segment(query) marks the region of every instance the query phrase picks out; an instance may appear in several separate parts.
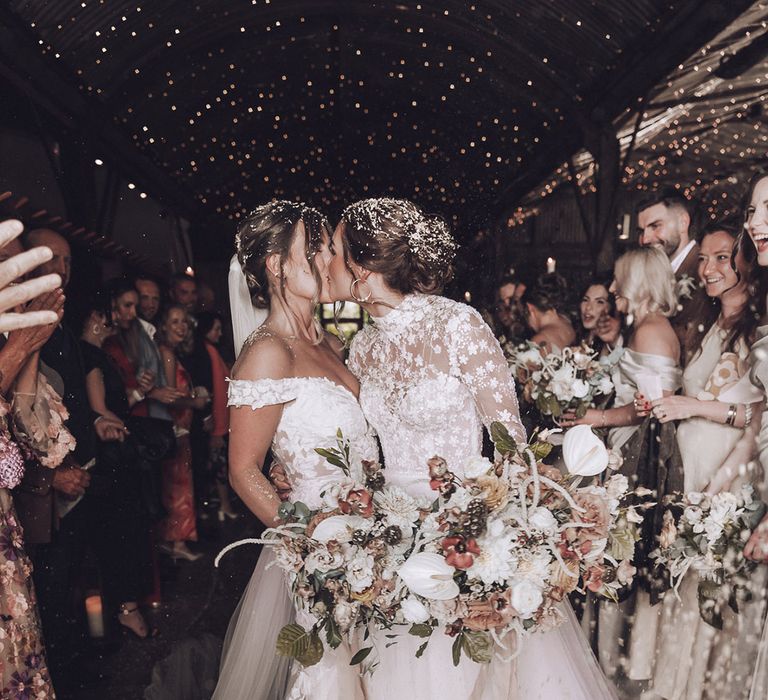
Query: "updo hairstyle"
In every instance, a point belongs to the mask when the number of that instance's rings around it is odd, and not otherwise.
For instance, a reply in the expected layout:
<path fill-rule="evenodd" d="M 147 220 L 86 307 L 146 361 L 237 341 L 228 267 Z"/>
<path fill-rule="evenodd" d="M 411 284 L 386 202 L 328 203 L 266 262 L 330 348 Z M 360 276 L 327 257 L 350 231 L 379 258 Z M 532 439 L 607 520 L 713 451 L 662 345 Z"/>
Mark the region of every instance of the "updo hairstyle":
<path fill-rule="evenodd" d="M 350 261 L 372 272 L 381 274 L 388 287 L 403 294 L 415 292 L 430 294 L 440 293 L 453 276 L 453 260 L 458 249 L 446 222 L 439 217 L 426 215 L 419 207 L 410 201 L 390 198 L 364 199 L 347 207 L 342 214 L 344 258 L 348 268 Z"/>
<path fill-rule="evenodd" d="M 332 231 L 326 217 L 317 210 L 302 203 L 278 200 L 258 207 L 243 220 L 238 227 L 236 238 L 236 252 L 252 296 L 252 303 L 259 308 L 268 308 L 273 290 L 270 285 L 266 261 L 270 255 L 277 254 L 280 258 L 280 268 L 282 273 L 292 245 L 299 229 L 299 223 L 303 223 L 305 234 L 305 254 L 319 291 L 323 284 L 314 259 L 322 244 L 324 235 L 330 240 Z M 278 295 L 285 300 L 285 275 L 280 274 Z"/>

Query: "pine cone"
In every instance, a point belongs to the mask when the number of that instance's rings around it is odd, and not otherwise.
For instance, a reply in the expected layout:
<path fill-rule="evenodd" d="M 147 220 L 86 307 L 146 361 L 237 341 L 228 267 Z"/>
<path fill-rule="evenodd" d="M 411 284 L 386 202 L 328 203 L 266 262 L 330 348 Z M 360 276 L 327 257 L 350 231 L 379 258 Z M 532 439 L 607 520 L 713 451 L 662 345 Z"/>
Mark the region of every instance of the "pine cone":
<path fill-rule="evenodd" d="M 400 526 L 392 525 L 394 526 L 389 526 L 384 530 L 383 537 L 384 541 L 389 545 L 393 546 L 398 544 L 402 539 L 402 532 Z"/>
<path fill-rule="evenodd" d="M 477 498 L 469 502 L 466 510 L 463 525 L 463 530 L 466 536 L 476 538 L 483 534 L 486 529 L 488 513 L 488 509 L 484 500 Z"/>

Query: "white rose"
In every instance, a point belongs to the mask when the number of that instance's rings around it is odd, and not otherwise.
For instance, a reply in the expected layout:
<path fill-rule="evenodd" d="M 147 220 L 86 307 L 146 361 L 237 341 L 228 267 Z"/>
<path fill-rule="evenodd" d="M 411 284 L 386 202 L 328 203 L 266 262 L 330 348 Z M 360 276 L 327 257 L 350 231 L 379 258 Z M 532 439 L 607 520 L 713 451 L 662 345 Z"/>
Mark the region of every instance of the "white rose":
<path fill-rule="evenodd" d="M 416 598 L 410 595 L 409 597 L 401 601 L 400 605 L 404 619 L 408 622 L 416 624 L 426 622 L 430 616 L 429 612 L 424 604 Z"/>
<path fill-rule="evenodd" d="M 529 617 L 536 612 L 543 601 L 542 591 L 538 587 L 529 581 L 525 580 L 521 580 L 513 584 L 511 588 L 511 605 L 519 614 L 522 618 Z"/>
<path fill-rule="evenodd" d="M 411 555 L 399 570 L 398 574 L 412 592 L 425 598 L 439 600 L 446 600 L 457 597 L 460 591 L 453 577 L 455 569 L 446 562 L 444 557 L 436 553 L 420 552 Z"/>
<path fill-rule="evenodd" d="M 580 379 L 576 379 L 572 385 L 572 391 L 575 398 L 582 398 L 586 397 L 590 390 L 589 384 L 585 381 Z"/>
<path fill-rule="evenodd" d="M 318 548 L 307 556 L 305 560 L 305 568 L 307 572 L 312 573 L 316 571 L 327 572 L 342 567 L 344 562 L 340 552 L 330 553 L 326 547 L 323 546 Z"/>
<path fill-rule="evenodd" d="M 552 533 L 556 532 L 558 524 L 556 519 L 550 510 L 544 507 L 536 507 L 529 515 L 528 519 L 529 525 L 535 529 L 548 533 Z"/>
<path fill-rule="evenodd" d="M 348 631 L 351 627 L 355 619 L 357 612 L 357 608 L 349 602 L 340 599 L 335 605 L 333 614 L 334 620 L 342 633 Z"/>
<path fill-rule="evenodd" d="M 363 550 L 359 550 L 358 552 L 347 565 L 346 569 L 347 579 L 353 592 L 359 593 L 365 590 L 371 586 L 373 582 L 373 575 L 374 557 Z"/>
<path fill-rule="evenodd" d="M 622 474 L 615 474 L 606 480 L 604 485 L 609 498 L 614 499 L 619 499 L 629 490 L 629 483 L 627 477 Z"/>
<path fill-rule="evenodd" d="M 605 375 L 606 376 L 601 377 L 597 387 L 598 392 L 603 395 L 607 395 L 612 393 L 614 386 L 612 381 L 609 376 Z"/>
<path fill-rule="evenodd" d="M 487 474 L 494 466 L 488 459 L 481 456 L 474 456 L 467 461 L 464 468 L 464 476 L 468 479 L 476 479 Z"/>
<path fill-rule="evenodd" d="M 569 473 L 578 476 L 594 476 L 603 472 L 607 468 L 609 459 L 608 451 L 603 443 L 592 430 L 590 425 L 579 425 L 568 430 L 565 434 L 562 447 L 564 460 Z"/>

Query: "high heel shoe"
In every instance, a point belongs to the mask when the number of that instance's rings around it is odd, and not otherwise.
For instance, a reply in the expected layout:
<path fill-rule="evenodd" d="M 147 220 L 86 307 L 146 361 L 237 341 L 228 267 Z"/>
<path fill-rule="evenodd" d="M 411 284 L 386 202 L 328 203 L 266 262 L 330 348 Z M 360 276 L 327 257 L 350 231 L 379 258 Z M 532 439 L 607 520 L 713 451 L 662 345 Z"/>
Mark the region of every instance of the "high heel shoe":
<path fill-rule="evenodd" d="M 195 553 L 190 550 L 184 545 L 180 547 L 174 545 L 169 554 L 174 561 L 181 559 L 186 561 L 193 562 L 199 559 L 203 556 L 201 553 Z"/>
<path fill-rule="evenodd" d="M 240 517 L 238 513 L 229 510 L 219 509 L 218 512 L 218 520 L 223 523 L 227 519 L 235 520 Z"/>

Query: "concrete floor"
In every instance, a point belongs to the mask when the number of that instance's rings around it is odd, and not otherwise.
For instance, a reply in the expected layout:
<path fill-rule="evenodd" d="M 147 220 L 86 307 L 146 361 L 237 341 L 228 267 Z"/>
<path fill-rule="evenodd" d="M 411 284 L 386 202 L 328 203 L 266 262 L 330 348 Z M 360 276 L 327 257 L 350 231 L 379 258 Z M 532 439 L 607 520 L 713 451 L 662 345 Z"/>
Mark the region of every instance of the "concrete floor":
<path fill-rule="evenodd" d="M 166 556 L 162 558 L 161 571 L 163 602 L 159 609 L 145 611 L 148 622 L 159 629 L 159 637 L 142 641 L 131 635 L 116 635 L 98 644 L 92 644 L 84 655 L 86 670 L 74 669 L 54 679 L 58 700 L 143 700 L 145 690 L 150 684 L 157 664 L 182 648 L 191 640 L 206 643 L 208 662 L 215 669 L 220 646 L 230 618 L 248 581 L 258 556 L 258 547 L 250 545 L 239 548 L 227 555 L 217 573 L 212 562 L 222 547 L 236 539 L 258 536 L 257 521 L 248 514 L 237 520 L 219 524 L 215 517 L 200 524 L 200 541 L 195 548 L 206 555 L 195 562 L 172 563 Z M 165 689 L 160 697 L 164 700 L 207 700 L 210 696 L 210 689 L 198 687 L 193 690 Z M 195 663 L 199 666 L 202 662 L 198 658 Z"/>

